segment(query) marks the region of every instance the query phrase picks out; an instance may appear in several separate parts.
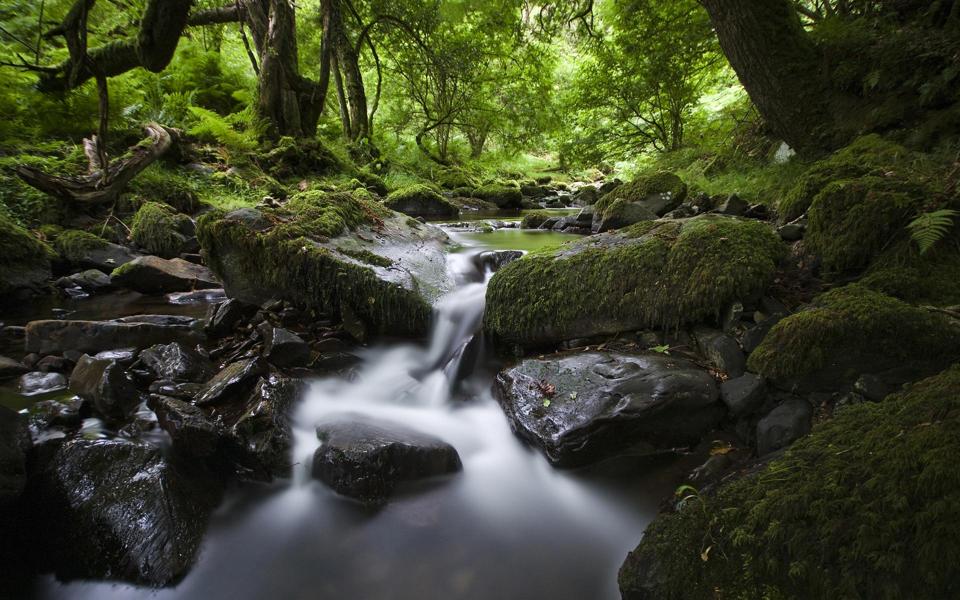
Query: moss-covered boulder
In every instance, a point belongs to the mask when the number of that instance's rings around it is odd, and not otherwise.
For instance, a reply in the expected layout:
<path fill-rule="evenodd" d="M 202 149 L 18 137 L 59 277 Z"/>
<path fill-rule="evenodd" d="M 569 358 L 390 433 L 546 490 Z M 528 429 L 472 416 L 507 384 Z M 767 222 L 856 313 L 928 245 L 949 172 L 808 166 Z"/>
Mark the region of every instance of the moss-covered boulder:
<path fill-rule="evenodd" d="M 343 171 L 347 170 L 344 162 L 338 157 L 317 138 L 302 138 L 282 137 L 274 146 L 261 156 L 259 161 L 270 175 L 280 180 L 290 179 L 296 177 L 314 177 Z"/>
<path fill-rule="evenodd" d="M 770 228 L 759 222 L 716 216 L 706 216 L 683 220 L 664 220 L 641 223 L 618 232 L 586 238 L 554 250 L 541 251 L 507 265 L 493 277 L 488 287 L 485 329 L 504 342 L 525 346 L 541 346 L 576 338 L 699 322 L 718 315 L 731 302 L 760 294 L 770 283 L 786 248 Z"/>
<path fill-rule="evenodd" d="M 380 202 L 359 195 L 313 191 L 294 195 L 288 203 L 277 209 L 244 209 L 225 214 L 202 217 L 197 231 L 210 268 L 221 278 L 229 295 L 255 304 L 271 299 L 285 299 L 329 315 L 362 321 L 371 333 L 416 336 L 426 333 L 431 314 L 431 302 L 452 285 L 447 272 L 444 250 L 448 240 L 442 231 L 385 208 Z"/>
<path fill-rule="evenodd" d="M 862 598 L 956 598 L 960 581 L 956 562 L 960 549 L 956 526 L 960 519 L 960 473 L 955 464 L 960 450 L 960 366 L 955 366 L 879 403 L 866 403 L 848 408 L 785 451 L 785 455 L 713 494 L 689 497 L 678 511 L 657 518 L 621 568 L 619 581 L 624 599 L 691 600 L 725 598 L 806 598 L 831 599 Z"/>
<path fill-rule="evenodd" d="M 654 174 L 640 177 L 629 183 L 618 187 L 600 198 L 595 205 L 593 229 L 600 232 L 622 228 L 643 221 L 655 220 L 676 208 L 683 202 L 687 194 L 687 186 L 674 174 L 666 172 L 659 172 Z"/>
<path fill-rule="evenodd" d="M 524 215 L 520 225 L 520 229 L 539 229 L 551 216 L 549 212 L 545 211 L 533 211 Z"/>
<path fill-rule="evenodd" d="M 165 258 L 172 258 L 179 255 L 194 232 L 194 223 L 189 217 L 178 212 L 167 204 L 153 202 L 147 202 L 141 206 L 132 220 L 130 232 L 130 237 L 133 242 L 149 253 Z"/>
<path fill-rule="evenodd" d="M 489 184 L 473 190 L 471 196 L 494 204 L 501 209 L 520 209 L 522 206 L 523 197 L 519 187 L 499 184 Z"/>
<path fill-rule="evenodd" d="M 456 217 L 459 213 L 459 208 L 429 187 L 422 185 L 412 185 L 397 190 L 389 194 L 384 203 L 389 209 L 415 217 L 434 218 Z"/>
<path fill-rule="evenodd" d="M 779 218 L 782 223 L 790 222 L 801 216 L 809 209 L 817 195 L 833 182 L 853 179 L 869 175 L 881 177 L 894 177 L 901 171 L 905 172 L 912 167 L 915 155 L 902 146 L 884 139 L 878 135 L 869 135 L 857 139 L 853 143 L 811 166 L 809 170 L 797 180 L 793 187 L 781 201 L 778 207 Z"/>
<path fill-rule="evenodd" d="M 120 245 L 111 243 L 97 235 L 84 230 L 67 230 L 57 233 L 53 240 L 53 247 L 61 259 L 74 267 L 93 268 L 109 274 L 115 269 L 134 260 L 138 255 L 130 249 Z"/>
<path fill-rule="evenodd" d="M 852 284 L 826 293 L 818 297 L 810 307 L 784 319 L 775 326 L 749 358 L 750 369 L 778 382 L 783 386 L 795 386 L 809 390 L 826 390 L 841 389 L 866 373 L 878 373 L 907 365 L 914 371 L 933 373 L 960 359 L 960 322 L 939 312 L 916 307 L 858 284 Z"/>
<path fill-rule="evenodd" d="M 467 172 L 461 169 L 454 168 L 450 168 L 441 171 L 434 176 L 433 180 L 442 187 L 449 190 L 455 190 L 459 188 L 473 188 L 477 187 L 477 179 Z"/>
<path fill-rule="evenodd" d="M 859 283 L 865 286 L 909 303 L 944 307 L 960 305 L 960 232 L 955 228 L 953 233 L 927 252 L 921 253 L 915 244 L 906 238 L 883 252 L 870 266 Z"/>
<path fill-rule="evenodd" d="M 36 238 L 0 211 L 0 254 L 3 258 L 0 262 L 0 303 L 12 292 L 22 289 L 30 289 L 35 290 L 46 284 L 51 277 L 51 267 L 50 262 L 56 255 L 50 247 Z"/>

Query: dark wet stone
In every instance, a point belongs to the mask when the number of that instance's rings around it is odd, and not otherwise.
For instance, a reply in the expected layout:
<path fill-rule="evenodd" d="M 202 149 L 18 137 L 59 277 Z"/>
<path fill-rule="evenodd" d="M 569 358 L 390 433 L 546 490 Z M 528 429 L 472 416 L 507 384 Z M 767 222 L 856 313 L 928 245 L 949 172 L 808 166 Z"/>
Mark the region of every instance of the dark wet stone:
<path fill-rule="evenodd" d="M 98 247 L 86 250 L 81 257 L 79 261 L 79 265 L 85 268 L 96 269 L 107 274 L 111 273 L 115 269 L 134 260 L 140 255 L 126 247 L 112 243 L 108 243 Z"/>
<path fill-rule="evenodd" d="M 80 428 L 83 419 L 89 411 L 84 409 L 85 401 L 81 399 L 75 398 L 67 401 L 55 400 L 47 400 L 35 403 L 29 409 L 29 424 L 34 435 L 38 436 L 47 430 L 54 428 L 59 428 L 72 430 Z"/>
<path fill-rule="evenodd" d="M 216 405 L 233 402 L 242 401 L 251 390 L 260 376 L 263 372 L 263 368 L 259 360 L 251 358 L 242 360 L 229 365 L 212 378 L 205 386 L 197 398 L 196 404 L 200 406 Z"/>
<path fill-rule="evenodd" d="M 180 383 L 167 380 L 159 380 L 151 383 L 149 387 L 149 393 L 175 397 L 181 399 L 192 400 L 198 396 L 204 389 L 205 385 L 197 383 Z"/>
<path fill-rule="evenodd" d="M 91 269 L 86 271 L 60 278 L 56 283 L 57 287 L 63 288 L 78 287 L 86 293 L 92 294 L 108 290 L 112 287 L 110 276 L 97 269 Z"/>
<path fill-rule="evenodd" d="M 722 332 L 702 327 L 697 327 L 694 332 L 700 354 L 713 366 L 719 371 L 728 375 L 732 378 L 741 377 L 746 371 L 746 357 L 735 339 L 731 336 Z"/>
<path fill-rule="evenodd" d="M 24 374 L 20 377 L 19 387 L 20 393 L 27 396 L 38 395 L 67 388 L 67 379 L 63 374 L 57 373 L 46 373 L 37 371 Z"/>
<path fill-rule="evenodd" d="M 194 350 L 186 348 L 179 343 L 175 343 L 156 345 L 142 351 L 139 356 L 140 361 L 149 368 L 161 379 L 180 382 L 199 383 L 206 382 L 212 373 L 213 367 L 209 360 Z"/>
<path fill-rule="evenodd" d="M 159 586 L 168 585 L 180 579 L 189 569 L 199 548 L 210 513 L 219 500 L 222 488 L 217 478 L 190 474 L 167 461 L 158 447 L 122 440 L 94 440 L 76 439 L 49 449 L 46 458 L 31 475 L 28 493 L 38 526 L 39 556 L 45 567 L 54 569 L 59 578 L 112 579 Z"/>
<path fill-rule="evenodd" d="M 286 329 L 276 327 L 264 322 L 259 328 L 264 342 L 262 355 L 269 363 L 282 368 L 307 366 L 311 357 L 311 350 L 309 345 L 300 337 Z"/>
<path fill-rule="evenodd" d="M 0 381 L 17 377 L 28 371 L 27 367 L 23 364 L 10 358 L 0 356 Z"/>
<path fill-rule="evenodd" d="M 84 321 L 54 320 L 34 321 L 28 324 L 26 330 L 26 351 L 42 354 L 61 354 L 69 350 L 91 354 L 122 348 L 144 348 L 158 344 L 178 342 L 187 346 L 194 346 L 203 339 L 192 319 L 173 319 L 158 317 L 151 321 L 145 316 L 139 316 L 140 321 L 125 320 L 107 321 Z"/>
<path fill-rule="evenodd" d="M 744 200 L 735 194 L 731 194 L 724 199 L 714 210 L 713 212 L 729 216 L 743 216 L 749 208 L 749 204 Z"/>
<path fill-rule="evenodd" d="M 747 373 L 740 377 L 728 380 L 722 383 L 720 387 L 721 398 L 733 416 L 746 415 L 756 410 L 764 403 L 766 386 L 764 380 L 761 376 L 751 373 Z"/>
<path fill-rule="evenodd" d="M 774 409 L 757 424 L 757 453 L 761 456 L 782 448 L 786 447 L 799 438 L 810 432 L 812 424 L 813 410 L 810 404 L 804 399 L 794 398 L 785 401 Z"/>
<path fill-rule="evenodd" d="M 292 433 L 290 416 L 294 406 L 306 389 L 306 384 L 300 379 L 281 377 L 271 377 L 260 380 L 249 397 L 243 411 L 236 415 L 226 415 L 232 432 L 245 454 L 249 464 L 254 464 L 256 472 L 275 477 L 290 477 L 292 469 L 291 461 Z"/>
<path fill-rule="evenodd" d="M 191 457 L 204 458 L 212 457 L 220 451 L 228 435 L 226 427 L 210 418 L 203 409 L 176 398 L 153 394 L 148 401 L 148 406 L 156 414 L 160 427 L 170 435 L 175 449 Z"/>
<path fill-rule="evenodd" d="M 218 337 L 229 335 L 240 322 L 250 318 L 258 310 L 255 305 L 245 303 L 239 300 L 231 299 L 220 304 L 214 309 L 207 326 L 208 332 L 212 335 Z"/>
<path fill-rule="evenodd" d="M 18 499 L 25 488 L 27 476 L 26 463 L 26 458 L 31 445 L 31 440 L 26 418 L 21 415 L 5 407 L 0 406 L 0 510 Z"/>
<path fill-rule="evenodd" d="M 522 257 L 524 252 L 516 251 L 487 251 L 474 256 L 473 261 L 479 271 L 482 272 L 488 271 L 495 272 L 507 264 Z"/>
<path fill-rule="evenodd" d="M 71 371 L 74 365 L 73 361 L 63 356 L 50 355 L 43 358 L 36 363 L 36 369 L 42 372 L 53 372 L 66 373 Z"/>
<path fill-rule="evenodd" d="M 140 403 L 140 397 L 133 383 L 127 376 L 125 368 L 116 361 L 94 358 L 85 354 L 79 360 L 70 377 L 70 388 L 72 392 L 91 402 L 99 413 L 109 419 L 121 420 L 129 416 Z"/>
<path fill-rule="evenodd" d="M 177 258 L 168 260 L 154 256 L 142 256 L 114 272 L 112 277 L 114 284 L 146 294 L 162 294 L 195 290 L 221 288 L 221 284 L 208 268 Z"/>
<path fill-rule="evenodd" d="M 121 364 L 128 365 L 133 363 L 136 359 L 138 355 L 138 350 L 135 348 L 123 348 L 119 349 L 99 352 L 94 356 L 95 359 L 108 360 L 113 360 Z"/>
<path fill-rule="evenodd" d="M 659 355 L 629 355 L 593 352 L 527 360 L 498 374 L 495 390 L 497 398 L 519 436 L 543 450 L 551 462 L 560 466 L 575 466 L 626 453 L 648 453 L 696 444 L 704 434 L 718 423 L 723 413 L 715 381 L 707 372 L 687 360 Z"/>
<path fill-rule="evenodd" d="M 313 477 L 322 481 L 339 493 L 366 503 L 377 504 L 385 502 L 399 483 L 458 472 L 462 467 L 458 454 L 453 447 L 440 439 L 389 421 L 374 419 L 359 415 L 340 415 L 321 423 L 316 430 L 321 445 L 314 455 L 312 470 Z"/>

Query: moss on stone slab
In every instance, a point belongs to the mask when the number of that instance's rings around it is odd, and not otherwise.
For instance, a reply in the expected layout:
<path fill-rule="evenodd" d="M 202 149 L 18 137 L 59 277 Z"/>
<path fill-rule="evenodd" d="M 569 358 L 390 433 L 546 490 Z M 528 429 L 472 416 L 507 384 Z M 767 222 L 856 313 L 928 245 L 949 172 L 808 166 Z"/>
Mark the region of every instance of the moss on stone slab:
<path fill-rule="evenodd" d="M 382 267 L 389 267 L 394 264 L 391 259 L 378 255 L 368 250 L 360 249 L 342 248 L 338 250 L 345 255 L 365 263 Z"/>
<path fill-rule="evenodd" d="M 960 232 L 956 232 L 922 255 L 911 240 L 904 239 L 882 253 L 871 265 L 859 283 L 865 286 L 909 303 L 944 307 L 960 305 L 960 238 Z"/>
<path fill-rule="evenodd" d="M 776 380 L 795 382 L 805 387 L 842 387 L 844 383 L 852 383 L 860 374 L 880 372 L 906 364 L 935 369 L 960 359 L 960 323 L 940 313 L 916 307 L 858 284 L 852 284 L 826 293 L 818 297 L 810 307 L 784 319 L 775 326 L 749 358 L 750 370 Z"/>
<path fill-rule="evenodd" d="M 664 171 L 639 177 L 629 183 L 619 186 L 599 199 L 595 205 L 596 214 L 603 215 L 617 201 L 628 203 L 642 202 L 652 195 L 659 194 L 669 194 L 678 204 L 683 202 L 687 194 L 687 186 L 679 177 L 669 172 Z"/>
<path fill-rule="evenodd" d="M 490 184 L 473 190 L 471 196 L 495 204 L 499 208 L 504 209 L 508 209 L 512 208 L 517 209 L 521 208 L 523 197 L 518 185 L 515 187 L 510 185 Z"/>
<path fill-rule="evenodd" d="M 276 236 L 291 239 L 298 237 L 333 238 L 364 225 L 377 223 L 390 213 L 385 207 L 371 197 L 359 194 L 343 193 L 330 193 L 319 191 L 308 191 L 294 195 L 279 211 L 273 214 L 278 219 L 284 220 L 275 231 Z"/>
<path fill-rule="evenodd" d="M 682 221 L 664 220 L 614 234 L 595 236 L 557 250 L 532 254 L 502 268 L 492 279 L 487 291 L 486 329 L 503 341 L 526 346 L 546 345 L 569 339 L 648 328 L 670 327 L 715 317 L 729 302 L 758 295 L 767 287 L 786 248 L 768 226 L 755 221 L 709 216 Z"/>
<path fill-rule="evenodd" d="M 100 249 L 106 246 L 109 243 L 104 239 L 90 232 L 79 230 L 67 230 L 57 235 L 54 241 L 53 246 L 57 253 L 65 260 L 71 263 L 76 264 L 82 262 L 86 256 L 90 251 Z"/>
<path fill-rule="evenodd" d="M 0 254 L 3 258 L 0 262 L 0 297 L 20 287 L 40 284 L 50 277 L 50 261 L 57 256 L 50 247 L 35 237 L 0 210 Z"/>
<path fill-rule="evenodd" d="M 171 258 L 178 255 L 186 238 L 183 232 L 189 229 L 191 221 L 189 217 L 180 213 L 168 205 L 156 202 L 147 202 L 142 205 L 135 215 L 131 223 L 130 236 L 131 240 L 148 252 L 164 258 Z"/>
<path fill-rule="evenodd" d="M 787 449 L 787 453 L 756 472 L 721 488 L 715 495 L 690 498 L 678 512 L 659 516 L 648 528 L 641 543 L 622 566 L 619 580 L 624 599 L 696 600 L 761 598 L 880 599 L 955 597 L 960 583 L 957 567 L 960 545 L 955 525 L 960 521 L 960 470 L 956 469 L 956 458 L 960 453 L 960 364 L 879 403 L 866 403 L 848 408 Z"/>
<path fill-rule="evenodd" d="M 544 222 L 551 218 L 550 212 L 544 211 L 533 211 L 533 212 L 526 213 L 521 221 L 520 228 L 523 229 L 539 229 Z"/>
<path fill-rule="evenodd" d="M 456 217 L 459 213 L 459 208 L 429 187 L 424 185 L 411 185 L 397 190 L 389 194 L 384 202 L 385 206 L 391 209 L 412 216 L 437 217 Z"/>

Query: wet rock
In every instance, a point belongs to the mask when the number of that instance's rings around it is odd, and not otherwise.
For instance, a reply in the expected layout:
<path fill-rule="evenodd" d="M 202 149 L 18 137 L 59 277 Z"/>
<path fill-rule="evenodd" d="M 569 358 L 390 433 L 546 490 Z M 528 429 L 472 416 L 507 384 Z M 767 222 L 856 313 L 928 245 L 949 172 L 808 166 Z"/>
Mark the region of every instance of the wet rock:
<path fill-rule="evenodd" d="M 230 334 L 241 321 L 248 319 L 257 311 L 257 306 L 245 303 L 236 299 L 230 299 L 216 306 L 210 319 L 207 328 L 208 332 L 215 337 L 222 337 Z"/>
<path fill-rule="evenodd" d="M 897 391 L 897 386 L 891 384 L 878 375 L 872 374 L 866 374 L 860 376 L 854 384 L 854 390 L 865 398 L 877 402 L 881 401 L 889 395 Z"/>
<path fill-rule="evenodd" d="M 474 256 L 473 261 L 479 272 L 495 272 L 507 264 L 522 257 L 524 252 L 516 251 L 486 251 L 478 254 Z"/>
<path fill-rule="evenodd" d="M 43 545 L 38 555 L 61 578 L 105 578 L 158 586 L 171 584 L 183 576 L 189 569 L 199 548 L 210 512 L 219 500 L 222 485 L 214 478 L 190 474 L 165 460 L 159 448 L 145 444 L 119 440 L 94 440 L 78 439 L 62 443 L 32 476 L 28 492 L 38 525 L 38 538 Z"/>
<path fill-rule="evenodd" d="M 766 388 L 764 379 L 756 374 L 746 373 L 740 377 L 728 380 L 722 383 L 720 387 L 721 398 L 733 416 L 749 414 L 759 408 L 764 401 Z"/>
<path fill-rule="evenodd" d="M 729 216 L 743 216 L 749 208 L 749 204 L 744 200 L 735 194 L 731 194 L 724 199 L 714 210 L 713 212 Z"/>
<path fill-rule="evenodd" d="M 38 395 L 67 388 L 67 379 L 63 374 L 53 372 L 47 373 L 37 371 L 24 374 L 20 377 L 19 387 L 20 393 L 27 396 Z"/>
<path fill-rule="evenodd" d="M 101 360 L 112 360 L 124 365 L 128 365 L 133 363 L 137 359 L 138 351 L 136 348 L 121 348 L 121 349 L 102 351 L 95 354 L 93 358 Z"/>
<path fill-rule="evenodd" d="M 213 369 L 209 361 L 194 350 L 186 348 L 178 343 L 156 345 L 142 351 L 139 356 L 140 361 L 154 372 L 158 378 L 180 382 L 203 383 L 210 377 Z"/>
<path fill-rule="evenodd" d="M 264 341 L 262 355 L 269 363 L 282 368 L 304 366 L 309 363 L 311 355 L 310 346 L 301 338 L 288 330 L 272 326 L 268 323 L 264 323 L 258 328 Z"/>
<path fill-rule="evenodd" d="M 110 276 L 97 269 L 92 269 L 61 278 L 56 283 L 57 287 L 62 288 L 78 287 L 86 293 L 93 294 L 111 289 L 112 285 Z"/>
<path fill-rule="evenodd" d="M 5 407 L 0 406 L 0 509 L 4 508 L 19 498 L 25 488 L 27 477 L 26 458 L 31 445 L 31 441 L 26 419 L 21 415 Z"/>
<path fill-rule="evenodd" d="M 181 318 L 162 318 L 150 319 L 146 316 L 137 316 L 139 320 L 123 319 L 112 321 L 81 321 L 55 320 L 33 321 L 27 325 L 25 347 L 27 352 L 43 354 L 61 354 L 68 350 L 94 354 L 119 348 L 144 348 L 158 344 L 177 342 L 187 346 L 197 345 L 202 339 L 194 320 Z"/>
<path fill-rule="evenodd" d="M 626 203 L 615 210 L 609 210 L 600 215 L 594 216 L 593 220 L 592 231 L 600 233 L 622 228 L 643 221 L 652 221 L 657 219 L 658 215 L 645 205 L 638 203 Z"/>
<path fill-rule="evenodd" d="M 74 365 L 73 361 L 63 356 L 58 356 L 52 355 L 43 358 L 36 363 L 36 369 L 42 372 L 53 372 L 66 373 L 71 371 Z"/>
<path fill-rule="evenodd" d="M 209 458 L 217 454 L 225 443 L 228 433 L 224 426 L 210 418 L 203 409 L 176 398 L 154 394 L 148 399 L 148 406 L 156 414 L 160 427 L 169 434 L 176 450 L 190 457 Z"/>
<path fill-rule="evenodd" d="M 127 377 L 125 368 L 115 361 L 94 358 L 85 354 L 79 360 L 70 377 L 70 390 L 82 398 L 91 401 L 98 412 L 109 419 L 122 420 L 131 414 L 140 403 L 139 395 L 132 381 Z"/>
<path fill-rule="evenodd" d="M 199 290 L 184 292 L 175 292 L 166 295 L 167 301 L 172 304 L 181 305 L 210 304 L 222 303 L 227 300 L 225 292 L 222 288 L 211 288 L 209 289 Z"/>
<path fill-rule="evenodd" d="M 82 267 L 90 269 L 96 269 L 107 274 L 111 273 L 117 268 L 126 264 L 136 259 L 140 254 L 137 253 L 124 246 L 111 243 L 106 243 L 91 248 L 85 249 L 79 258 L 78 264 Z"/>
<path fill-rule="evenodd" d="M 26 366 L 19 362 L 7 357 L 0 356 L 0 381 L 17 377 L 27 372 L 28 370 Z"/>
<path fill-rule="evenodd" d="M 250 392 L 263 371 L 263 367 L 258 359 L 250 358 L 233 363 L 227 366 L 209 381 L 197 397 L 196 404 L 200 406 L 218 405 L 241 400 Z"/>
<path fill-rule="evenodd" d="M 797 398 L 787 400 L 775 408 L 767 416 L 760 420 L 757 426 L 757 453 L 761 456 L 785 447 L 804 435 L 810 432 L 812 424 L 813 410 L 807 401 Z"/>
<path fill-rule="evenodd" d="M 191 401 L 197 397 L 204 389 L 204 385 L 197 383 L 182 383 L 166 380 L 158 380 L 151 383 L 149 387 L 149 393 L 168 396 Z"/>
<path fill-rule="evenodd" d="M 84 409 L 85 401 L 77 398 L 69 400 L 48 400 L 35 403 L 29 408 L 29 422 L 32 434 L 38 442 L 43 441 L 44 437 L 51 434 L 50 429 L 57 428 L 75 430 L 81 427 L 82 419 L 88 416 L 89 411 Z"/>
<path fill-rule="evenodd" d="M 496 396 L 519 436 L 543 450 L 552 463 L 562 466 L 576 466 L 627 452 L 651 453 L 660 450 L 692 445 L 719 422 L 724 410 L 718 402 L 717 385 L 710 375 L 686 360 L 659 355 L 630 355 L 595 352 L 525 360 L 517 366 L 503 371 L 497 377 Z"/>
<path fill-rule="evenodd" d="M 112 279 L 115 284 L 146 294 L 164 294 L 172 292 L 192 291 L 198 289 L 210 289 L 222 287 L 220 283 L 208 268 L 177 258 L 168 260 L 153 256 L 142 256 L 118 269 L 113 272 Z"/>
<path fill-rule="evenodd" d="M 732 378 L 738 378 L 746 372 L 746 357 L 733 337 L 722 332 L 702 327 L 697 327 L 694 332 L 699 352 L 719 371 L 728 375 Z"/>
<path fill-rule="evenodd" d="M 389 421 L 378 420 L 358 415 L 343 415 L 326 420 L 317 427 L 317 435 L 322 444 L 313 457 L 312 471 L 313 477 L 325 483 L 339 493 L 366 503 L 377 504 L 385 502 L 399 483 L 457 472 L 463 467 L 455 448 L 440 439 Z"/>
<path fill-rule="evenodd" d="M 282 377 L 270 377 L 259 381 L 248 399 L 243 411 L 236 416 L 228 416 L 228 422 L 234 435 L 245 454 L 255 466 L 256 470 L 275 477 L 290 477 L 292 469 L 291 461 L 292 433 L 290 416 L 294 406 L 306 389 L 306 384 L 302 380 Z"/>
<path fill-rule="evenodd" d="M 745 332 L 741 340 L 743 350 L 746 354 L 750 354 L 758 347 L 769 332 L 783 317 L 782 315 L 776 315 L 765 319 Z"/>

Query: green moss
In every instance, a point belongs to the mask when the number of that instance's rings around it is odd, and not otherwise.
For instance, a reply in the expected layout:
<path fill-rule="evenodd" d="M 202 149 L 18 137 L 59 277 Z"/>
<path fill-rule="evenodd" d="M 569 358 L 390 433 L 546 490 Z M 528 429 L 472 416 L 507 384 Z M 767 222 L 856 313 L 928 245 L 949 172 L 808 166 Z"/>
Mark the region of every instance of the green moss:
<path fill-rule="evenodd" d="M 190 220 L 187 216 L 179 213 L 168 205 L 155 202 L 147 202 L 142 205 L 135 215 L 131 223 L 130 236 L 133 241 L 148 252 L 164 258 L 171 258 L 178 255 L 186 238 L 183 232 L 189 230 Z"/>
<path fill-rule="evenodd" d="M 499 208 L 503 209 L 512 208 L 520 208 L 522 203 L 523 197 L 521 192 L 519 186 L 515 187 L 495 184 L 489 184 L 473 190 L 471 196 L 494 204 Z"/>
<path fill-rule="evenodd" d="M 649 175 L 639 177 L 629 183 L 621 185 L 603 196 L 596 202 L 595 207 L 596 214 L 605 215 L 608 210 L 615 202 L 628 203 L 642 202 L 652 195 L 657 194 L 669 194 L 679 202 L 683 202 L 687 194 L 687 186 L 680 178 L 669 172 L 662 171 Z"/>
<path fill-rule="evenodd" d="M 960 365 L 937 374 L 880 403 L 867 403 L 847 408 L 758 472 L 721 488 L 716 495 L 691 499 L 676 513 L 662 515 L 648 528 L 641 543 L 621 569 L 620 582 L 625 599 L 641 593 L 642 586 L 654 582 L 654 589 L 641 596 L 673 600 L 772 598 L 879 599 L 955 597 L 958 583 L 956 563 L 960 548 L 954 525 L 960 521 L 960 470 L 956 469 L 956 458 L 960 452 Z"/>
<path fill-rule="evenodd" d="M 50 276 L 50 260 L 56 256 L 52 249 L 0 211 L 0 255 L 3 259 L 0 263 L 0 295 L 4 295 L 16 288 L 32 283 L 36 283 Z"/>
<path fill-rule="evenodd" d="M 475 188 L 478 184 L 476 179 L 467 172 L 461 169 L 446 169 L 435 175 L 434 179 L 437 184 L 444 188 L 453 190 L 467 188 Z"/>
<path fill-rule="evenodd" d="M 809 249 L 821 258 L 824 271 L 829 274 L 861 269 L 867 266 L 877 254 L 899 235 L 905 235 L 905 226 L 917 211 L 931 197 L 930 192 L 920 185 L 895 179 L 866 176 L 857 179 L 835 181 L 829 184 L 816 196 L 810 209 L 806 239 Z"/>
<path fill-rule="evenodd" d="M 379 176 L 367 169 L 359 169 L 356 174 L 356 179 L 360 181 L 364 188 L 382 196 L 386 196 L 389 190 L 384 180 Z"/>
<path fill-rule="evenodd" d="M 200 186 L 198 182 L 177 170 L 159 168 L 159 166 L 155 166 L 144 171 L 131 182 L 130 190 L 145 200 L 164 203 L 173 207 L 178 211 L 187 214 L 194 214 L 201 206 L 197 191 Z"/>
<path fill-rule="evenodd" d="M 877 135 L 869 135 L 857 139 L 852 143 L 829 157 L 814 164 L 798 180 L 778 205 L 780 222 L 790 222 L 803 215 L 811 206 L 815 198 L 832 182 L 852 179 L 868 175 L 889 177 L 902 170 L 908 170 L 916 159 L 915 155 L 902 146 L 886 140 Z"/>
<path fill-rule="evenodd" d="M 280 218 L 286 220 L 275 229 L 275 235 L 292 239 L 298 237 L 333 238 L 364 225 L 376 225 L 390 212 L 369 196 L 365 197 L 348 193 L 330 193 L 319 191 L 307 191 L 293 196 L 276 215 Z"/>
<path fill-rule="evenodd" d="M 535 253 L 504 267 L 493 277 L 488 288 L 485 328 L 504 341 L 531 346 L 602 334 L 699 322 L 715 316 L 731 302 L 761 293 L 769 283 L 786 248 L 768 226 L 758 222 L 717 217 L 703 217 L 682 222 L 665 220 L 612 235 L 595 236 L 553 252 Z"/>
<path fill-rule="evenodd" d="M 865 286 L 909 303 L 940 306 L 960 306 L 960 241 L 956 234 L 922 255 L 910 240 L 901 240 L 872 263 L 860 283 Z"/>
<path fill-rule="evenodd" d="M 799 381 L 813 387 L 815 380 L 826 380 L 836 388 L 865 372 L 874 373 L 908 364 L 918 367 L 948 363 L 960 358 L 960 326 L 943 314 L 915 307 L 855 283 L 831 291 L 818 297 L 810 308 L 790 316 L 776 325 L 749 358 L 750 369 L 765 376 L 780 380 Z"/>
<path fill-rule="evenodd" d="M 342 159 L 338 157 L 317 138 L 300 138 L 282 137 L 273 147 L 260 157 L 258 161 L 270 175 L 280 180 L 284 180 L 296 177 L 312 177 L 349 170 Z"/>
<path fill-rule="evenodd" d="M 385 206 L 395 211 L 414 216 L 435 216 L 452 217 L 459 214 L 459 208 L 426 185 L 411 185 L 397 190 L 389 194 L 384 202 Z"/>
<path fill-rule="evenodd" d="M 56 236 L 53 246 L 56 251 L 62 258 L 71 263 L 76 264 L 82 261 L 89 251 L 103 248 L 108 242 L 102 238 L 96 235 L 85 231 L 77 230 L 69 230 L 63 232 Z"/>
<path fill-rule="evenodd" d="M 339 252 L 345 255 L 375 266 L 386 267 L 391 267 L 394 263 L 391 259 L 378 255 L 368 250 L 360 249 L 340 248 Z"/>
<path fill-rule="evenodd" d="M 521 222 L 520 227 L 522 229 L 537 229 L 552 216 L 546 211 L 534 211 L 525 214 Z"/>

